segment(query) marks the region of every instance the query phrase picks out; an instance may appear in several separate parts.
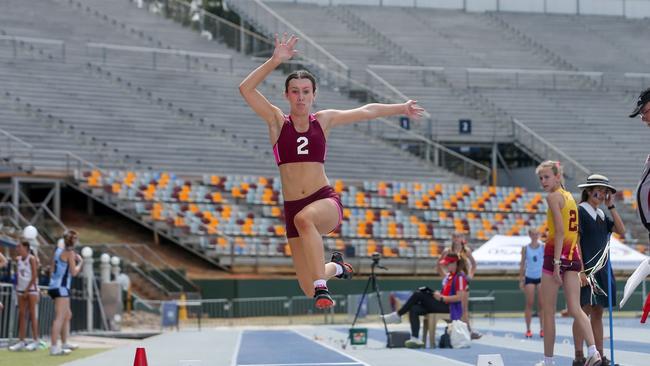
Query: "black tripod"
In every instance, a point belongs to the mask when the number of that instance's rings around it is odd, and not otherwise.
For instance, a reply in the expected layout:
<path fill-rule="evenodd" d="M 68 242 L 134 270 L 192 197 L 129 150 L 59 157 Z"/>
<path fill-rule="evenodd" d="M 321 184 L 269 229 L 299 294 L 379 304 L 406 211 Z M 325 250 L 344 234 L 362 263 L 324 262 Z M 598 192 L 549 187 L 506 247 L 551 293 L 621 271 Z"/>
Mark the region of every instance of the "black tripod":
<path fill-rule="evenodd" d="M 372 288 L 377 296 L 377 300 L 382 317 L 381 316 L 384 327 L 387 339 L 387 345 L 389 338 L 389 334 L 385 319 L 383 318 L 384 313 L 375 271 L 375 268 L 383 269 L 384 270 L 388 270 L 387 268 L 380 265 L 379 262 L 381 255 L 375 251 L 372 255 L 373 264 L 372 262 L 371 267 L 371 273 L 366 284 L 365 288 L 357 308 L 355 316 L 351 326 L 353 329 L 358 319 L 361 308 L 368 293 L 369 288 L 372 284 Z M 351 335 L 349 333 L 346 343 L 350 340 Z"/>

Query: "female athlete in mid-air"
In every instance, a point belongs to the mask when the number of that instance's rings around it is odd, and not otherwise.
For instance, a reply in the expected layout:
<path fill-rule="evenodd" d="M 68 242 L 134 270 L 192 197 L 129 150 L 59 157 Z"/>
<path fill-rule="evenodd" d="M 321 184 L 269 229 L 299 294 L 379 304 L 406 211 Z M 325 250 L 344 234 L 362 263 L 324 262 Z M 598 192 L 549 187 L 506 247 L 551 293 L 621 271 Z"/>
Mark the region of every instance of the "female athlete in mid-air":
<path fill-rule="evenodd" d="M 305 295 L 314 297 L 318 308 L 329 308 L 334 304 L 326 285 L 326 280 L 334 276 L 346 279 L 351 278 L 353 269 L 350 265 L 344 262 L 341 253 L 334 252 L 330 262 L 325 264 L 322 236 L 336 229 L 342 221 L 342 206 L 338 196 L 331 186 L 324 170 L 326 155 L 326 140 L 332 128 L 356 122 L 396 115 L 404 115 L 415 118 L 420 117 L 424 110 L 411 100 L 401 104 L 368 104 L 352 110 L 322 110 L 312 114 L 311 109 L 316 97 L 316 80 L 309 72 L 302 70 L 291 73 L 285 80 L 285 97 L 289 103 L 289 113 L 285 115 L 281 109 L 272 104 L 257 90 L 257 86 L 277 67 L 297 54 L 295 47 L 299 39 L 292 34 L 288 39 L 286 32 L 281 40 L 275 37 L 275 49 L 272 57 L 246 77 L 239 87 L 240 93 L 252 109 L 266 122 L 275 157 L 280 173 L 284 203 L 284 213 L 286 224 L 286 233 L 299 283 Z"/>

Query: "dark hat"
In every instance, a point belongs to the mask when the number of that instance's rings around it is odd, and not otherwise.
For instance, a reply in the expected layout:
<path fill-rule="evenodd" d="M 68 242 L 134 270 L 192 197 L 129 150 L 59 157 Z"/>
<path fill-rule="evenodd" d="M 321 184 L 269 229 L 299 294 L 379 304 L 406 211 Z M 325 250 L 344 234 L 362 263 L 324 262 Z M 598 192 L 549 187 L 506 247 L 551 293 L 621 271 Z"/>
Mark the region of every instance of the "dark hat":
<path fill-rule="evenodd" d="M 612 190 L 612 194 L 617 192 L 616 188 L 609 183 L 609 179 L 605 176 L 597 174 L 591 174 L 587 179 L 586 183 L 578 185 L 579 188 L 585 188 L 589 187 L 602 186 L 608 188 Z"/>
<path fill-rule="evenodd" d="M 637 104 L 634 110 L 628 117 L 633 118 L 639 115 L 644 105 L 648 102 L 650 102 L 650 87 L 642 92 L 641 93 L 638 98 L 637 103 Z"/>

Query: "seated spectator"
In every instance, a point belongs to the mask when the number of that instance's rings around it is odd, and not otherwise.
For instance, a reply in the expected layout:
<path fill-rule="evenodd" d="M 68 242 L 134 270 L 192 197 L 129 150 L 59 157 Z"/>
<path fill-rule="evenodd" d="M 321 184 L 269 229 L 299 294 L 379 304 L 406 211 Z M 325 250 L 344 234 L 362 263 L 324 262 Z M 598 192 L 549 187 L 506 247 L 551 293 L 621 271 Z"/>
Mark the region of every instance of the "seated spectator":
<path fill-rule="evenodd" d="M 459 259 L 458 254 L 452 253 L 448 253 L 445 257 L 440 260 L 440 264 L 445 267 L 447 274 L 442 283 L 442 291 L 433 291 L 427 287 L 421 287 L 415 292 L 397 312 L 393 312 L 382 316 L 387 323 L 401 323 L 401 316 L 408 312 L 411 328 L 411 339 L 404 344 L 410 348 L 421 348 L 425 345 L 419 338 L 420 320 L 420 316 L 430 313 L 449 313 L 451 320 L 461 320 L 463 313 L 462 299 L 467 285 L 466 275 L 465 272 L 466 268 L 465 261 Z"/>

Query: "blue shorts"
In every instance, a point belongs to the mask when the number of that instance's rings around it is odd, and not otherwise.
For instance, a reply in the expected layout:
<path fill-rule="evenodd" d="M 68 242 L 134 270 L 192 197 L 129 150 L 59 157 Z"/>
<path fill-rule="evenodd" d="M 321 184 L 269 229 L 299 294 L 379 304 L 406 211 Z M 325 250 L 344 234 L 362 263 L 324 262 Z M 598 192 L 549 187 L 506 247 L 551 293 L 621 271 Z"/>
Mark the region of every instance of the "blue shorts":
<path fill-rule="evenodd" d="M 59 297 L 69 297 L 70 292 L 68 291 L 70 290 L 64 287 L 60 287 L 60 288 L 49 289 L 48 292 L 49 296 L 53 299 L 55 299 Z"/>
<path fill-rule="evenodd" d="M 536 285 L 541 283 L 541 278 L 533 278 L 525 277 L 525 285 L 532 284 Z"/>

